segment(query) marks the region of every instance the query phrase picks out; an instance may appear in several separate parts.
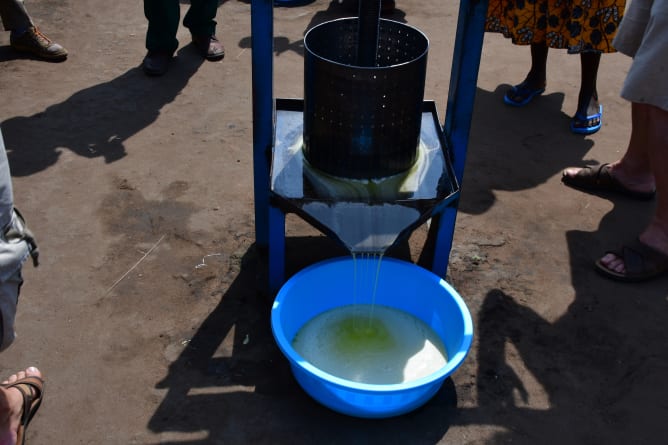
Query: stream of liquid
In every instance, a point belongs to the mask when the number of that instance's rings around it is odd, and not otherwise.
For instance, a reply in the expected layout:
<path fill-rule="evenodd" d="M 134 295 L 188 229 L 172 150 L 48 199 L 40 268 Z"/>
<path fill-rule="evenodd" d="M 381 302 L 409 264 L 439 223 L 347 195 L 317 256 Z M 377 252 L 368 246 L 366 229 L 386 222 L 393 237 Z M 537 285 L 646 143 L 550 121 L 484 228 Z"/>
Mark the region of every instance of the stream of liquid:
<path fill-rule="evenodd" d="M 365 252 L 359 253 L 355 251 L 351 252 L 353 260 L 353 293 L 353 304 L 357 305 L 360 292 L 370 292 L 371 297 L 368 314 L 368 325 L 372 323 L 374 313 L 376 294 L 378 286 L 378 280 L 380 273 L 380 267 L 384 253 L 369 253 Z M 363 289 L 371 282 L 371 288 Z M 375 270 L 368 270 L 372 268 Z"/>

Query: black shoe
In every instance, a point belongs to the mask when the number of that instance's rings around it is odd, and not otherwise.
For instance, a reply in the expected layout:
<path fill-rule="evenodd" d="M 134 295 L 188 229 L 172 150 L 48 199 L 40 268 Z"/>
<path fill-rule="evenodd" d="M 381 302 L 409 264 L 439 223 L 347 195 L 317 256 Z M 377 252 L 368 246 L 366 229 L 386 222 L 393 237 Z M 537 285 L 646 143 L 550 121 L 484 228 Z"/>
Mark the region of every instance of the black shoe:
<path fill-rule="evenodd" d="M 196 35 L 192 35 L 192 41 L 202 56 L 207 60 L 214 61 L 222 59 L 225 55 L 225 51 L 223 46 L 215 35 L 206 36 Z"/>
<path fill-rule="evenodd" d="M 142 62 L 142 68 L 146 75 L 153 76 L 161 76 L 167 72 L 172 57 L 172 53 L 165 51 L 149 51 Z"/>

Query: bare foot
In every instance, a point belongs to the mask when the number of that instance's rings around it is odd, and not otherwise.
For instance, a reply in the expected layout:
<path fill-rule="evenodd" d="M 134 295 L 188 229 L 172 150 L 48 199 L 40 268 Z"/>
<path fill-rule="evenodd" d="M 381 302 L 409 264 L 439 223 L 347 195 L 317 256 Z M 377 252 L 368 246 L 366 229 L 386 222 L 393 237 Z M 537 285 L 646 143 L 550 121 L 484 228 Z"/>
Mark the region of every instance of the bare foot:
<path fill-rule="evenodd" d="M 17 442 L 17 435 L 23 410 L 23 397 L 19 389 L 15 388 L 5 388 L 4 385 L 8 385 L 28 376 L 33 376 L 43 378 L 41 373 L 36 367 L 30 367 L 23 371 L 20 371 L 12 375 L 2 382 L 3 387 L 0 387 L 0 445 L 15 445 Z"/>

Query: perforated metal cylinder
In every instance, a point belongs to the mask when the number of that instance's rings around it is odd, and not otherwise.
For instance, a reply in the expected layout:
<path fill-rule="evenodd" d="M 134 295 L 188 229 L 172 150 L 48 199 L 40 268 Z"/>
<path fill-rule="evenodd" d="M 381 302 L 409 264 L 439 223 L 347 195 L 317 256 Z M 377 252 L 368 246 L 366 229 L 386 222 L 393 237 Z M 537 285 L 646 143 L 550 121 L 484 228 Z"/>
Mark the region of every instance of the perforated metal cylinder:
<path fill-rule="evenodd" d="M 327 173 L 344 178 L 369 179 L 390 176 L 408 170 L 416 160 L 419 140 L 428 48 L 428 39 L 422 32 L 406 24 L 380 18 L 375 66 L 357 66 L 358 34 L 358 18 L 346 18 L 323 23 L 309 30 L 305 37 L 304 94 L 304 155 L 311 165 Z"/>

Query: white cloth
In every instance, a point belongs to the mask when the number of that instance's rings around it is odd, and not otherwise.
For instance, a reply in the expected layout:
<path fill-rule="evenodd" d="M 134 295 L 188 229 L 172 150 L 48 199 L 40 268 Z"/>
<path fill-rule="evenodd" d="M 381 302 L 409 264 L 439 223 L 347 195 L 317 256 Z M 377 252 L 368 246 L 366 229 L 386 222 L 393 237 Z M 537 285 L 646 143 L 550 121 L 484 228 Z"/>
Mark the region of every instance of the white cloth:
<path fill-rule="evenodd" d="M 629 101 L 653 105 L 668 111 L 668 0 L 632 0 L 624 16 L 612 45 L 619 51 L 634 58 L 622 88 L 621 96 Z"/>

